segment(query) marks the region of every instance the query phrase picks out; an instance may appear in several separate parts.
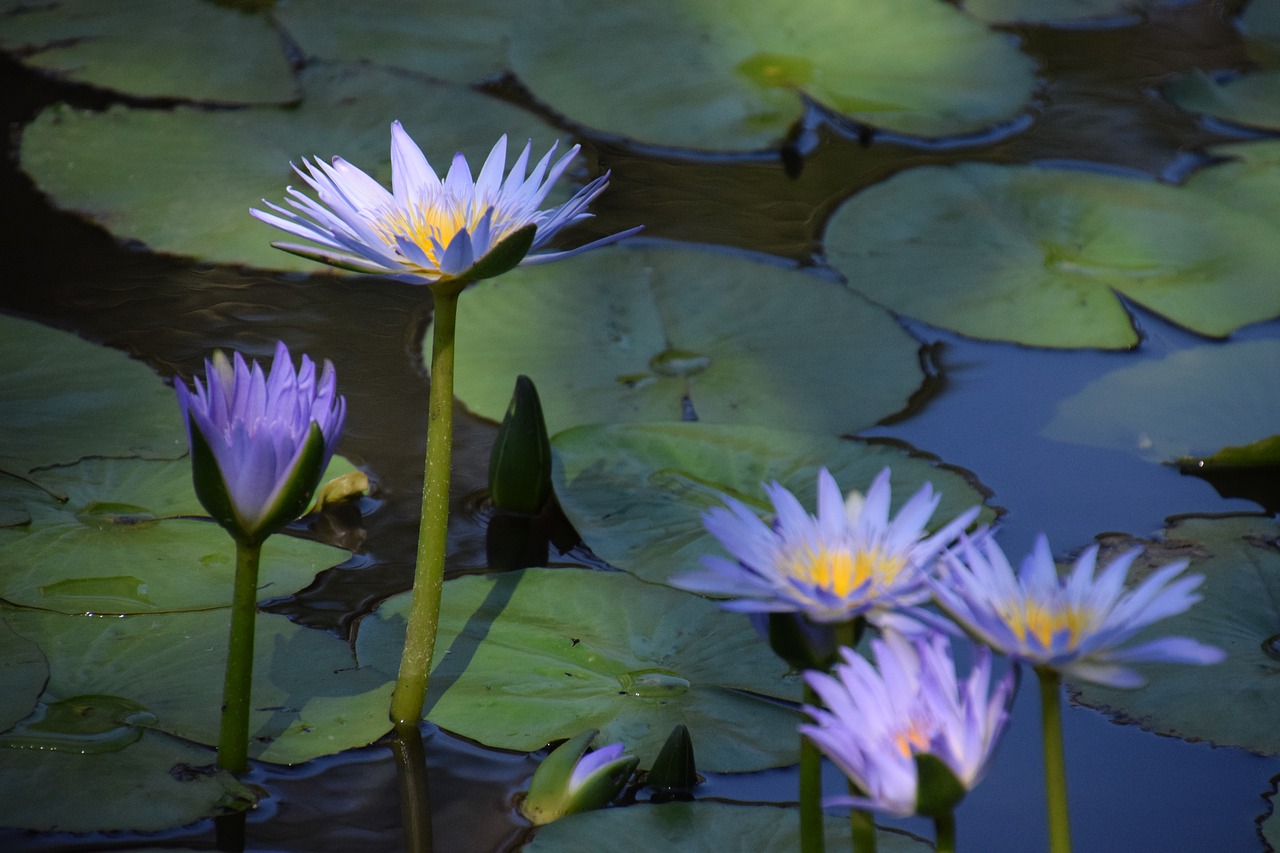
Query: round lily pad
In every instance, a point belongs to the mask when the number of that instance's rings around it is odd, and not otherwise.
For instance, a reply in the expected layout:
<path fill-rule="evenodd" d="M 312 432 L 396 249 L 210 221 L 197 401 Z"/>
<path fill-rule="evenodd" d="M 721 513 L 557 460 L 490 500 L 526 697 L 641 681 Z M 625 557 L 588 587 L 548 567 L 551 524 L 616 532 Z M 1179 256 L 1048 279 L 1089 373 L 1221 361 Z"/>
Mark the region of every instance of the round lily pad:
<path fill-rule="evenodd" d="M 260 796 L 255 789 L 213 766 L 214 752 L 153 731 L 142 731 L 138 740 L 120 751 L 90 754 L 62 750 L 6 748 L 0 776 L 0 826 L 50 832 L 80 832 L 126 830 L 141 832 L 160 831 L 252 805 Z"/>
<path fill-rule="evenodd" d="M 1280 595 L 1280 526 L 1274 518 L 1246 517 L 1181 518 L 1166 529 L 1161 540 L 1147 545 L 1147 551 L 1130 574 L 1135 581 L 1157 566 L 1184 558 L 1192 560 L 1191 570 L 1206 576 L 1199 590 L 1204 599 L 1184 613 L 1160 621 L 1139 636 L 1139 640 L 1178 635 L 1221 648 L 1228 654 L 1225 661 L 1211 666 L 1153 664 L 1140 666 L 1150 683 L 1135 691 L 1108 689 L 1089 684 L 1073 685 L 1083 703 L 1154 732 L 1272 755 L 1280 752 L 1280 732 L 1272 722 L 1280 711 Z M 1104 548 L 1124 549 L 1135 543 L 1128 537 L 1113 535 L 1100 538 Z"/>
<path fill-rule="evenodd" d="M 1184 109 L 1205 114 L 1243 125 L 1273 129 L 1280 128 L 1280 3 L 1275 0 L 1251 0 L 1238 22 L 1245 35 L 1249 56 L 1259 66 L 1242 74 L 1233 74 L 1223 77 L 1197 70 L 1164 89 L 1166 96 Z"/>
<path fill-rule="evenodd" d="M 911 169 L 854 196 L 836 211 L 825 232 L 828 258 L 856 290 L 894 311 L 971 336 L 1049 347 L 1128 348 L 1139 341 L 1120 295 L 1184 327 L 1208 336 L 1225 336 L 1240 326 L 1280 315 L 1280 288 L 1275 287 L 1275 270 L 1280 267 L 1280 236 L 1274 223 L 1245 211 L 1224 197 L 1143 180 L 1073 170 L 979 164 Z"/>
<path fill-rule="evenodd" d="M 135 456 L 172 459 L 186 454 L 186 444 L 175 396 L 147 366 L 118 351 L 89 343 L 74 335 L 22 319 L 0 316 L 0 399 L 5 400 L 5 415 L 0 421 L 0 469 L 24 476 L 36 467 L 70 463 L 89 456 Z"/>
<path fill-rule="evenodd" d="M 454 392 L 473 412 L 498 421 L 504 416 L 517 375 L 527 374 L 537 385 L 549 431 L 594 422 L 697 420 L 716 423 L 753 423 L 839 434 L 853 432 L 903 408 L 922 380 L 917 357 L 918 344 L 888 314 L 835 284 L 793 269 L 727 254 L 687 248 L 629 247 L 592 252 L 555 265 L 520 268 L 471 288 L 460 298 Z"/>
<path fill-rule="evenodd" d="M 211 262 L 319 272 L 327 268 L 270 247 L 271 242 L 288 236 L 249 216 L 249 207 L 263 208 L 263 198 L 282 205 L 287 185 L 306 186 L 288 165 L 310 155 L 325 159 L 337 154 L 390 186 L 390 122 L 398 117 L 438 168 L 446 166 L 457 150 L 466 153 L 475 171 L 502 133 L 510 135 L 512 163 L 528 138 L 541 153 L 557 138 L 550 128 L 525 111 L 465 88 L 372 67 L 315 64 L 300 75 L 306 98 L 291 110 L 261 107 L 234 111 L 212 111 L 183 107 L 164 112 L 117 106 L 103 112 L 80 111 L 62 106 L 48 108 L 23 132 L 21 165 L 58 206 L 84 215 L 122 238 L 140 241 L 156 252 L 195 256 Z"/>
<path fill-rule="evenodd" d="M 1280 340 L 1239 341 L 1228 346 L 1206 345 L 1183 349 L 1161 359 L 1136 361 L 1105 375 L 1060 403 L 1054 419 L 1042 430 L 1042 435 L 1055 440 L 1127 451 L 1152 461 L 1172 461 L 1181 457 L 1208 456 L 1226 446 L 1247 445 L 1274 434 L 1280 426 L 1280 377 L 1274 367 L 1280 363 Z"/>
<path fill-rule="evenodd" d="M 48 663 L 36 644 L 16 634 L 4 623 L 0 621 L 0 681 L 5 687 L 0 693 L 0 732 L 5 731 L 32 712 L 44 688 L 48 675 Z"/>
<path fill-rule="evenodd" d="M 445 584 L 435 665 L 426 699 L 426 718 L 445 729 L 497 748 L 531 751 L 589 728 L 600 729 L 598 743 L 622 742 L 634 753 L 655 756 L 676 724 L 686 725 L 696 746 L 698 767 L 714 772 L 740 772 L 793 763 L 798 758 L 797 711 L 762 696 L 798 700 L 801 685 L 741 616 L 722 612 L 713 602 L 668 588 L 643 583 L 626 574 L 575 569 L 530 569 L 454 580 Z M 409 595 L 394 597 L 360 623 L 356 650 L 363 668 L 395 673 L 402 653 Z"/>
<path fill-rule="evenodd" d="M 31 3 L 26 0 L 2 0 L 0 10 L 6 26 L 0 32 L 0 49 L 18 57 L 21 61 L 59 77 L 139 97 L 250 104 L 290 102 L 298 97 L 297 86 L 279 34 L 265 17 L 204 0 L 56 0 L 46 3 Z"/>
<path fill-rule="evenodd" d="M 642 805 L 591 811 L 567 816 L 538 829 L 534 838 L 524 849 L 531 853 L 644 853 L 657 849 L 676 850 L 687 849 L 695 838 L 717 850 L 748 850 L 754 853 L 791 853 L 799 848 L 799 809 L 767 805 L 735 805 L 713 802 Z M 876 849 L 888 853 L 924 853 L 933 849 L 931 844 L 900 831 L 878 828 Z M 845 850 L 849 845 L 850 832 L 848 819 L 830 815 L 824 817 L 825 844 L 828 850 Z"/>
<path fill-rule="evenodd" d="M 815 510 L 817 472 L 826 466 L 843 491 L 865 490 L 884 467 L 892 467 L 893 512 L 928 480 L 943 497 L 931 525 L 940 526 L 985 498 L 979 488 L 954 470 L 940 467 L 932 460 L 889 445 L 870 445 L 818 435 L 761 428 L 690 424 L 588 426 L 566 431 L 555 437 L 555 490 L 562 508 L 589 547 L 605 560 L 648 581 L 665 583 L 675 575 L 698 569 L 700 556 L 723 553 L 723 547 L 703 528 L 702 513 L 723 504 L 726 495 L 759 509 L 762 516 L 773 511 L 762 485 L 776 480 L 792 492 L 811 512 Z M 979 522 L 991 522 L 995 512 L 985 508 Z"/>
<path fill-rule="evenodd" d="M 658 0 L 649 3 L 605 4 L 583 0 L 558 0 L 529 6 L 511 33 L 510 57 L 514 70 L 539 98 L 577 123 L 645 142 L 694 149 L 758 149 L 777 144 L 803 112 L 806 97 L 863 122 L 908 133 L 935 136 L 972 131 L 1010 120 L 1022 109 L 1036 85 L 1033 60 L 1020 52 L 1011 36 L 995 32 L 947 4 L 929 0 L 861 0 L 856 4 L 834 4 L 820 0 Z"/>
<path fill-rule="evenodd" d="M 21 610 L 4 612 L 3 618 L 16 633 L 39 646 L 48 661 L 50 674 L 42 701 L 46 704 L 88 696 L 129 706 L 134 719 L 145 718 L 147 727 L 208 746 L 218 741 L 230 611 L 220 610 L 107 618 Z M 388 711 L 392 684 L 382 674 L 356 668 L 349 644 L 331 634 L 298 626 L 275 614 L 261 614 L 257 618 L 249 757 L 273 763 L 292 764 L 370 743 L 390 729 Z"/>

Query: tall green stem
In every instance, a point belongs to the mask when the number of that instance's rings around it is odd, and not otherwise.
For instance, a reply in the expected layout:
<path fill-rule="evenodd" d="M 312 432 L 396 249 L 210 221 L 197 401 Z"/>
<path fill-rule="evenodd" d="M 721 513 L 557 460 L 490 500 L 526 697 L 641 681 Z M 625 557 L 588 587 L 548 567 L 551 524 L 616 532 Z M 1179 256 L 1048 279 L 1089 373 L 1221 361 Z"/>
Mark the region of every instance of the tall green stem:
<path fill-rule="evenodd" d="M 433 289 L 434 307 L 428 426 L 421 522 L 413 590 L 404 651 L 391 705 L 391 719 L 396 726 L 417 726 L 421 719 L 434 651 L 442 592 L 448 521 L 453 419 L 454 349 L 457 303 L 463 285 L 447 288 Z"/>
<path fill-rule="evenodd" d="M 230 628 L 217 759 L 218 766 L 234 773 L 244 773 L 248 766 L 247 752 L 254 649 L 257 583 L 262 542 L 250 544 L 236 541 L 236 563 Z"/>
<path fill-rule="evenodd" d="M 1061 675 L 1056 671 L 1046 667 L 1036 667 L 1040 688 L 1047 805 L 1051 853 L 1071 853 L 1070 829 L 1060 699 Z"/>
<path fill-rule="evenodd" d="M 800 853 L 824 853 L 824 832 L 821 799 L 821 755 L 817 747 L 807 738 L 801 736 L 800 759 Z M 804 690 L 804 700 L 807 705 L 819 706 L 818 695 L 806 684 Z"/>
<path fill-rule="evenodd" d="M 877 838 L 874 817 L 870 811 L 863 809 L 852 809 L 850 813 L 850 824 L 852 848 L 855 853 L 876 853 L 877 847 Z M 858 794 L 863 794 L 859 790 Z"/>
<path fill-rule="evenodd" d="M 944 814 L 934 818 L 936 838 L 936 853 L 956 853 L 956 826 L 954 811 L 948 811 Z"/>

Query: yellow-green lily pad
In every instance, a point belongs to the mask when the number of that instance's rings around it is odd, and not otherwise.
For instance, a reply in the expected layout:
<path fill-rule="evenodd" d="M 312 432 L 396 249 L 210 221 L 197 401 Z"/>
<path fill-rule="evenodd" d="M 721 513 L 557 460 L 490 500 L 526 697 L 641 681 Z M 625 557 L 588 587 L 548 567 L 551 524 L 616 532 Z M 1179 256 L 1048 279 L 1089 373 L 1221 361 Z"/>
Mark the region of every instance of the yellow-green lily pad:
<path fill-rule="evenodd" d="M 1013 119 L 1024 107 L 1036 85 L 1033 60 L 1019 51 L 1015 40 L 936 0 L 859 0 L 857 4 L 804 0 L 654 0 L 640 3 L 606 4 L 585 0 L 559 0 L 528 5 L 512 32 L 510 53 L 513 69 L 536 97 L 579 124 L 649 143 L 692 149 L 758 149 L 777 144 L 804 111 L 806 97 L 867 124 L 935 137 L 976 130 Z"/>
<path fill-rule="evenodd" d="M 815 510 L 817 472 L 826 466 L 843 491 L 865 490 L 884 467 L 892 467 L 893 512 L 928 480 L 943 497 L 932 521 L 938 527 L 985 498 L 979 486 L 956 471 L 889 445 L 867 444 L 821 435 L 761 428 L 695 424 L 591 425 L 562 432 L 552 441 L 555 454 L 554 485 L 561 506 L 590 549 L 611 564 L 651 582 L 665 583 L 673 576 L 697 569 L 702 555 L 724 553 L 717 540 L 704 530 L 702 514 L 729 496 L 758 509 L 763 516 L 772 511 L 762 485 L 776 480 L 791 491 L 811 512 Z M 987 507 L 979 521 L 991 522 L 995 512 Z"/>
<path fill-rule="evenodd" d="M 763 696 L 798 701 L 801 685 L 742 616 L 721 611 L 714 602 L 616 572 L 540 568 L 455 579 L 445 584 L 435 664 L 426 699 L 425 718 L 445 729 L 497 748 L 531 751 L 589 728 L 600 729 L 598 743 L 622 742 L 639 755 L 655 755 L 675 725 L 686 724 L 696 745 L 698 767 L 713 772 L 741 772 L 794 763 L 798 756 L 798 711 Z M 401 657 L 409 595 L 392 598 L 358 626 L 357 653 L 363 668 L 395 673 Z"/>
<path fill-rule="evenodd" d="M 1258 66 L 1242 74 L 1233 74 L 1224 77 L 1196 70 L 1165 88 L 1166 96 L 1183 108 L 1242 125 L 1272 129 L 1280 128 L 1280 3 L 1275 0 L 1251 0 L 1238 23 L 1244 34 L 1249 55 Z"/>
<path fill-rule="evenodd" d="M 590 253 L 553 265 L 520 268 L 472 287 L 459 299 L 455 393 L 473 412 L 494 420 L 502 419 L 517 375 L 528 375 L 537 384 L 549 432 L 585 423 L 696 420 L 714 423 L 758 424 L 836 434 L 851 433 L 903 408 L 923 379 L 916 356 L 919 344 L 886 313 L 836 284 L 791 268 L 723 253 L 688 248 L 620 247 Z"/>

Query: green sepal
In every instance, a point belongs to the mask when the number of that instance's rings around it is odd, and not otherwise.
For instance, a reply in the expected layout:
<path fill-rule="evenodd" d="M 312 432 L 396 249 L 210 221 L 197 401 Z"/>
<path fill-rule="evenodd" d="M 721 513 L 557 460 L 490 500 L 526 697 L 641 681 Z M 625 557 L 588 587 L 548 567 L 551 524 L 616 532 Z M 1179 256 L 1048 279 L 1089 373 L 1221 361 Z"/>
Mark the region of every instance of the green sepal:
<path fill-rule="evenodd" d="M 245 535 L 242 523 L 237 515 L 224 478 L 212 450 L 193 416 L 188 414 L 193 481 L 194 490 L 200 503 L 214 520 L 239 540 Z"/>
<path fill-rule="evenodd" d="M 536 235 L 536 225 L 530 224 L 517 230 L 495 245 L 470 268 L 456 277 L 473 282 L 498 276 L 516 267 L 526 256 L 530 250 Z"/>
<path fill-rule="evenodd" d="M 510 403 L 493 445 L 489 467 L 489 493 L 494 504 L 498 509 L 533 514 L 538 513 L 546 503 L 552 491 L 551 477 L 552 461 L 550 444 L 537 390 L 529 376 L 519 375 Z"/>
<path fill-rule="evenodd" d="M 934 818 L 949 815 L 968 792 L 965 785 L 943 761 L 930 754 L 922 753 L 915 756 L 918 782 L 916 812 L 920 815 Z"/>
<path fill-rule="evenodd" d="M 322 476 L 325 463 L 324 436 L 318 424 L 312 421 L 304 446 L 286 483 L 278 492 L 275 506 L 266 512 L 256 532 L 258 542 L 301 516 L 307 509 Z"/>
<path fill-rule="evenodd" d="M 826 623 L 814 623 L 802 614 L 793 612 L 776 612 L 768 614 L 767 636 L 771 650 L 795 670 L 816 670 L 824 672 L 829 671 L 837 656 L 837 640 L 834 626 Z"/>
<path fill-rule="evenodd" d="M 645 781 L 648 786 L 666 791 L 688 791 L 698 784 L 694 751 L 688 729 L 684 724 L 675 726 L 654 762 Z"/>
<path fill-rule="evenodd" d="M 638 763 L 637 756 L 625 753 L 613 761 L 598 768 L 575 790 L 570 790 L 569 783 L 575 768 L 588 750 L 590 743 L 598 733 L 598 729 L 589 729 L 563 743 L 547 756 L 534 773 L 528 794 L 520 804 L 520 811 L 534 825 L 543 825 L 566 815 L 589 810 L 605 805 L 617 795 L 631 775 Z"/>

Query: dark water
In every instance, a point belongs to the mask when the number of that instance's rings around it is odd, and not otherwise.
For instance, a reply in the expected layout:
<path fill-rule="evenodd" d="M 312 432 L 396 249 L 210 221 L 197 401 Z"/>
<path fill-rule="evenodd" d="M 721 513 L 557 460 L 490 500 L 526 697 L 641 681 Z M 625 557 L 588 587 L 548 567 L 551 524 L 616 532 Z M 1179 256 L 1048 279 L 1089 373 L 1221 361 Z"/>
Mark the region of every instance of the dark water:
<path fill-rule="evenodd" d="M 190 376 L 214 346 L 267 358 L 276 341 L 334 361 L 351 410 L 340 451 L 377 478 L 358 556 L 279 607 L 300 622 L 344 634 L 381 599 L 410 586 L 421 481 L 427 385 L 419 352 L 431 300 L 422 288 L 380 281 L 274 275 L 176 260 L 121 246 L 102 230 L 50 208 L 6 156 L 0 166 L 0 232 L 4 253 L 0 307 L 130 353 L 166 376 Z M 1174 180 L 1204 162 L 1203 147 L 1249 135 L 1197 120 L 1159 99 L 1153 88 L 1182 69 L 1242 67 L 1244 46 L 1216 3 L 1191 3 L 1117 29 L 1019 30 L 1025 49 L 1039 59 L 1046 82 L 1032 115 L 995 135 L 936 144 L 814 122 L 781 154 L 680 159 L 597 139 L 593 154 L 615 173 L 592 228 L 604 234 L 643 221 L 651 238 L 718 244 L 820 265 L 820 229 L 827 214 L 856 189 L 912 166 L 970 160 L 997 162 L 1071 161 Z M 1256 510 L 1248 501 L 1222 499 L 1205 483 L 1121 454 L 1051 442 L 1037 435 L 1060 401 L 1110 369 L 1201 343 L 1201 339 L 1138 312 L 1144 344 L 1131 353 L 1057 352 L 978 342 L 916 324 L 907 326 L 931 348 L 940 372 L 934 391 L 909 417 L 864 433 L 900 439 L 974 471 L 1006 508 L 1002 541 L 1010 554 L 1022 554 L 1040 529 L 1060 551 L 1079 546 L 1105 530 L 1150 535 L 1172 513 Z M 1280 761 L 1148 735 L 1075 708 L 1065 718 L 1076 848 L 1083 851 L 1255 851 L 1267 849 L 1255 830 Z M 387 747 L 378 746 L 257 777 L 273 794 L 249 820 L 250 849 L 302 851 L 395 850 L 402 845 L 394 768 Z M 490 851 L 517 844 L 524 828 L 509 804 L 537 762 L 529 757 L 483 749 L 427 728 L 437 851 Z M 1024 689 L 995 767 L 958 814 L 962 849 L 1014 853 L 1043 848 L 1043 799 L 1035 693 Z M 458 573 L 487 565 L 480 501 L 494 426 L 458 410 L 449 568 Z M 0 112 L 13 133 L 45 104 L 63 100 L 90 107 L 109 103 L 101 93 L 48 82 L 0 60 Z M 0 831 L 0 849 L 89 850 L 213 846 L 212 826 L 201 824 L 160 838 L 32 836 Z M 709 780 L 702 795 L 772 801 L 791 799 L 795 778 L 786 770 Z M 1280 338 L 1280 322 L 1245 328 L 1231 339 Z"/>

